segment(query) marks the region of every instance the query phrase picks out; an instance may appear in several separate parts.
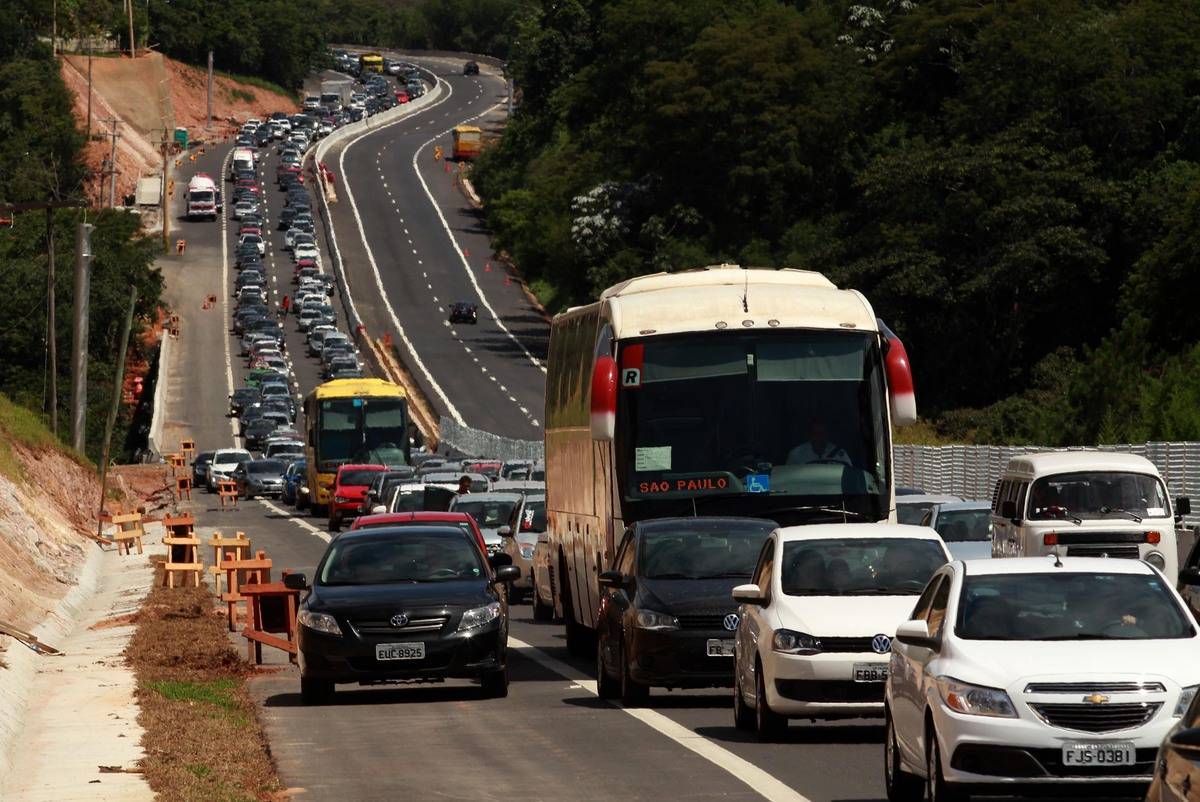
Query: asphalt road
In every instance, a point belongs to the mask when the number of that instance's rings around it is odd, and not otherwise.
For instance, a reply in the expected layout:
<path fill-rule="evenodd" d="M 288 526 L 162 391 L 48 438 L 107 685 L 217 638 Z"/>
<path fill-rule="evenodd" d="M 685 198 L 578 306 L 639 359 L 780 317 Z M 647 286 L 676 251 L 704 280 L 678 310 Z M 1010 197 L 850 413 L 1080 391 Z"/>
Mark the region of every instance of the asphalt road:
<path fill-rule="evenodd" d="M 561 625 L 533 622 L 528 604 L 512 607 L 510 658 L 512 685 L 507 699 L 486 701 L 469 681 L 380 689 L 343 687 L 329 706 L 301 706 L 297 672 L 277 651 L 265 650 L 272 668 L 250 682 L 283 782 L 308 800 L 483 799 L 575 800 L 750 799 L 790 800 L 883 800 L 881 724 L 875 720 L 819 724 L 795 722 L 782 743 L 763 744 L 734 728 L 729 691 L 654 692 L 650 707 L 633 711 L 596 698 L 591 663 L 568 656 Z M 545 325 L 521 321 L 528 307 L 517 288 L 484 269 L 487 237 L 441 167 L 421 150 L 437 133 L 496 104 L 497 80 L 462 78 L 445 62 L 430 62 L 454 90 L 442 104 L 357 141 L 345 157 L 346 171 L 387 297 L 432 376 L 467 423 L 516 436 L 537 437 L 536 411 L 541 409 L 542 374 L 523 349 L 541 358 Z M 181 316 L 182 329 L 169 375 L 165 433 L 166 447 L 190 435 L 202 450 L 233 444 L 225 397 L 244 369 L 229 331 L 233 230 L 228 224 L 175 222 L 176 233 L 189 241 L 186 254 L 163 257 L 167 297 Z M 296 515 L 273 501 L 244 502 L 237 511 L 220 512 L 215 497 L 199 489 L 191 501 L 204 539 L 212 530 L 242 531 L 281 568 L 312 572 L 329 539 L 322 521 Z M 356 305 L 370 327 L 391 314 L 381 301 L 349 203 L 339 202 L 334 215 Z M 464 251 L 473 276 L 516 338 L 515 342 L 484 312 L 477 328 L 448 330 L 436 305 L 475 291 L 455 246 Z M 276 300 L 290 289 L 291 261 L 279 248 L 281 233 L 270 229 L 268 261 Z M 300 394 L 318 382 L 316 367 L 301 352 L 302 338 L 288 326 L 288 344 Z M 228 144 L 198 157 L 176 184 L 184 186 L 192 169 L 223 176 Z M 283 200 L 273 185 L 274 154 L 260 162 L 269 219 L 276 220 Z M 413 155 L 437 205 L 435 212 L 412 167 Z M 215 308 L 203 309 L 209 294 L 218 296 Z"/>

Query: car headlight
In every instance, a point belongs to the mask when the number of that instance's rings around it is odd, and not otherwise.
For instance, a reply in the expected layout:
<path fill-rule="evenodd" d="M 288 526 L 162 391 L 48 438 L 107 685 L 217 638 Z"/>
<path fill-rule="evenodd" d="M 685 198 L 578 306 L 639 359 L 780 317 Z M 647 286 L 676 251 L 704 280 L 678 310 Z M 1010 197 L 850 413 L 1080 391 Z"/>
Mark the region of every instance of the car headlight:
<path fill-rule="evenodd" d="M 810 655 L 820 653 L 821 649 L 819 641 L 811 635 L 786 629 L 780 629 L 775 632 L 772 639 L 772 650 L 779 652 L 800 655 Z"/>
<path fill-rule="evenodd" d="M 638 628 L 650 630 L 673 630 L 679 628 L 679 620 L 674 616 L 656 611 L 643 609 L 637 611 L 637 624 Z"/>
<path fill-rule="evenodd" d="M 335 503 L 345 503 L 350 501 L 352 499 L 342 496 L 334 496 Z"/>
<path fill-rule="evenodd" d="M 478 629 L 499 618 L 501 610 L 500 602 L 492 602 L 487 605 L 467 610 L 463 615 L 457 631 L 462 632 Z"/>
<path fill-rule="evenodd" d="M 1158 551 L 1149 553 L 1145 556 L 1144 560 L 1157 569 L 1161 571 L 1165 570 L 1166 566 L 1166 562 L 1164 556 Z"/>
<path fill-rule="evenodd" d="M 966 683 L 950 677 L 938 677 L 936 683 L 944 703 L 953 711 L 964 714 L 994 717 L 1017 718 L 1016 711 L 1008 695 L 1004 690 Z"/>
<path fill-rule="evenodd" d="M 304 626 L 315 631 L 330 635 L 341 636 L 342 632 L 339 625 L 336 620 L 332 615 L 306 610 L 301 610 L 298 616 L 299 622 Z"/>
<path fill-rule="evenodd" d="M 520 553 L 523 559 L 532 559 L 535 550 L 535 546 L 520 546 Z"/>
<path fill-rule="evenodd" d="M 1172 716 L 1177 718 L 1183 716 L 1187 711 L 1195 697 L 1200 685 L 1193 685 L 1182 689 Z"/>

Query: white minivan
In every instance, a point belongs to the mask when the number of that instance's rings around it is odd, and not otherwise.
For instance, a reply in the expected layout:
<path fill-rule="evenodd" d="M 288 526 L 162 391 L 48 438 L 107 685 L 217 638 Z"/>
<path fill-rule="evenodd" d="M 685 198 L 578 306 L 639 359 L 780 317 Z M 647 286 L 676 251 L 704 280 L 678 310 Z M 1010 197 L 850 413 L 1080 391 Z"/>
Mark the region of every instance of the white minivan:
<path fill-rule="evenodd" d="M 1174 514 L 1189 514 L 1190 500 L 1179 498 L 1174 511 L 1158 469 L 1146 458 L 1131 454 L 1084 450 L 1034 453 L 1011 458 L 997 485 L 992 504 L 993 558 L 1054 554 L 1076 556 L 1142 559 L 1161 571 L 1173 586 L 1179 573 Z"/>

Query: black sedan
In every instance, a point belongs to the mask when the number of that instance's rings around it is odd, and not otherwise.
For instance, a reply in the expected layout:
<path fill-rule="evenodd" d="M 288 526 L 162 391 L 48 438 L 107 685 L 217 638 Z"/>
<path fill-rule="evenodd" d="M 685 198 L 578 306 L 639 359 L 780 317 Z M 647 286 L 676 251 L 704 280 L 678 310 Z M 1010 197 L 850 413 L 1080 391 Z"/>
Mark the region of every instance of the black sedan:
<path fill-rule="evenodd" d="M 301 675 L 301 697 L 307 704 L 330 700 L 337 683 L 377 684 L 392 681 L 439 681 L 448 678 L 478 678 L 487 697 L 506 697 L 508 685 L 507 653 L 508 615 L 505 594 L 496 585 L 518 578 L 520 570 L 511 565 L 490 566 L 472 537 L 456 526 L 432 525 L 351 530 L 332 540 L 317 567 L 311 588 L 302 573 L 285 577 L 286 586 L 309 591 L 299 608 L 298 657 Z"/>
<path fill-rule="evenodd" d="M 245 499 L 250 499 L 260 496 L 277 496 L 282 493 L 284 472 L 287 466 L 282 459 L 258 459 L 241 462 L 232 474 L 232 479 L 236 482 L 239 496 Z"/>
<path fill-rule="evenodd" d="M 213 451 L 205 451 L 197 454 L 192 463 L 192 487 L 201 487 L 206 483 L 207 475 L 207 466 L 212 460 L 214 453 Z"/>
<path fill-rule="evenodd" d="M 462 73 L 464 76 L 475 75 L 479 75 L 479 65 L 474 60 L 465 62 Z"/>
<path fill-rule="evenodd" d="M 478 318 L 477 305 L 465 302 L 457 302 L 450 305 L 449 314 L 449 322 L 452 324 L 460 323 L 467 324 L 476 324 Z"/>
<path fill-rule="evenodd" d="M 776 523 L 759 519 L 702 517 L 652 520 L 635 523 L 627 531 L 616 553 L 615 569 L 601 573 L 600 618 L 597 629 L 597 664 L 598 694 L 603 698 L 621 697 L 624 704 L 632 706 L 646 703 L 651 685 L 679 688 L 732 686 L 733 680 L 733 642 L 738 619 L 731 593 L 734 586 L 749 581 L 763 544 Z"/>

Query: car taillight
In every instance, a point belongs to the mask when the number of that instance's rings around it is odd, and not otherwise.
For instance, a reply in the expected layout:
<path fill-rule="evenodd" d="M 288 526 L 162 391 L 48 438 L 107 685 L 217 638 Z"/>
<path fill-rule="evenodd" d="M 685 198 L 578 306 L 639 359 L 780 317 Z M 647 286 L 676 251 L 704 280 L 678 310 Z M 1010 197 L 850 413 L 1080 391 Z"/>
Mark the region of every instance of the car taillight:
<path fill-rule="evenodd" d="M 1043 546 L 1053 546 L 1058 544 L 1058 537 L 1056 533 L 1047 533 L 1043 535 Z"/>

